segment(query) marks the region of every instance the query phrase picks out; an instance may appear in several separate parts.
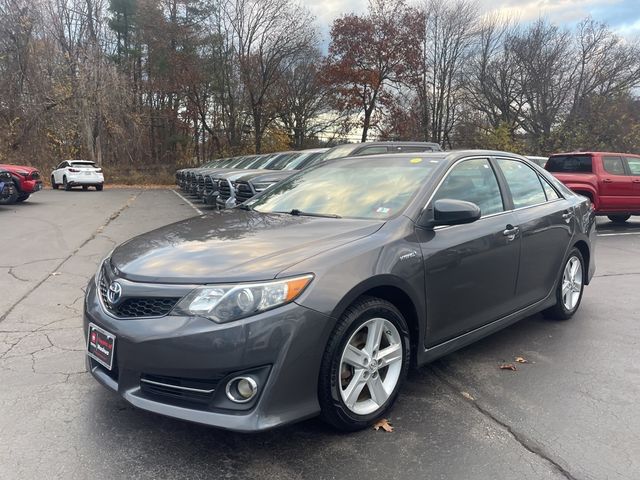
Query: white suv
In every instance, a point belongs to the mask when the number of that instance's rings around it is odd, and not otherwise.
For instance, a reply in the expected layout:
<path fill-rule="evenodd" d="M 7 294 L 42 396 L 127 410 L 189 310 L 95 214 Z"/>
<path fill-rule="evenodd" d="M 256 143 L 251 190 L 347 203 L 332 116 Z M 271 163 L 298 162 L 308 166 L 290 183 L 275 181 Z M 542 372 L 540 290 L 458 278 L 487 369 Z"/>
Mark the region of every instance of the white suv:
<path fill-rule="evenodd" d="M 58 189 L 61 184 L 67 192 L 74 186 L 82 186 L 83 190 L 87 190 L 89 186 L 93 186 L 99 191 L 103 190 L 104 178 L 101 168 L 91 161 L 81 160 L 67 160 L 60 163 L 51 175 L 51 181 L 53 189 Z"/>

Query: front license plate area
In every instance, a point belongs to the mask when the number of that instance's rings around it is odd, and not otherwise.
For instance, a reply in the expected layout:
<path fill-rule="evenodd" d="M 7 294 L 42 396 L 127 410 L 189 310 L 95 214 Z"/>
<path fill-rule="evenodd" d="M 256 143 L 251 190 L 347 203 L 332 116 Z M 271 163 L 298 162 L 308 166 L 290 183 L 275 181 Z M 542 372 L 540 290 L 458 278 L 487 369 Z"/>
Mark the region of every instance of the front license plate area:
<path fill-rule="evenodd" d="M 87 354 L 110 371 L 112 369 L 114 353 L 115 353 L 115 341 L 116 337 L 112 334 L 90 322 L 88 327 L 87 348 Z"/>

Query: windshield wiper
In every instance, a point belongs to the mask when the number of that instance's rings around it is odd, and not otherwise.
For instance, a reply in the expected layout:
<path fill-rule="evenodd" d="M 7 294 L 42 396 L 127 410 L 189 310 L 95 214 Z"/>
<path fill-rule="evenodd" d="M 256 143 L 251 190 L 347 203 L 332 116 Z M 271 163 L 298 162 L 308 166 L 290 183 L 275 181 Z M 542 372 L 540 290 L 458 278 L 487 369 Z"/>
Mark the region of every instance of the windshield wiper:
<path fill-rule="evenodd" d="M 284 213 L 296 216 L 309 216 L 313 217 L 334 218 L 343 218 L 337 214 L 333 214 L 315 213 L 302 211 L 298 209 L 292 209 L 292 210 L 285 212 L 273 212 L 276 213 Z"/>

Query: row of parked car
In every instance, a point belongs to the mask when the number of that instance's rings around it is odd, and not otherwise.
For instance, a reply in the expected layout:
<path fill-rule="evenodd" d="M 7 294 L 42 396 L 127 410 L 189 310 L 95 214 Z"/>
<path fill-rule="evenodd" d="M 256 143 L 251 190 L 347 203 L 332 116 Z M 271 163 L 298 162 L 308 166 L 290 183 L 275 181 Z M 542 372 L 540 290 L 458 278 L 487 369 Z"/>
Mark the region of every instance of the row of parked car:
<path fill-rule="evenodd" d="M 341 145 L 330 149 L 318 149 L 284 152 L 260 155 L 251 155 L 215 160 L 197 168 L 182 169 L 176 172 L 176 182 L 185 193 L 207 205 L 220 209 L 229 208 L 246 201 L 299 171 L 329 160 L 357 156 L 407 152 L 432 152 L 441 150 L 438 144 L 427 142 L 369 142 L 365 143 Z M 529 160 L 546 169 L 575 192 L 589 198 L 597 214 L 607 216 L 613 223 L 624 223 L 633 215 L 640 215 L 640 156 L 626 153 L 596 152 L 557 153 L 549 157 L 527 156 Z"/>
<path fill-rule="evenodd" d="M 442 150 L 438 144 L 429 142 L 369 142 L 365 143 L 340 145 L 329 149 L 314 149 L 257 155 L 249 155 L 215 160 L 197 168 L 181 169 L 176 172 L 176 183 L 183 191 L 207 205 L 222 209 L 232 207 L 249 199 L 299 171 L 310 167 L 324 161 L 348 157 L 391 153 L 432 152 Z"/>

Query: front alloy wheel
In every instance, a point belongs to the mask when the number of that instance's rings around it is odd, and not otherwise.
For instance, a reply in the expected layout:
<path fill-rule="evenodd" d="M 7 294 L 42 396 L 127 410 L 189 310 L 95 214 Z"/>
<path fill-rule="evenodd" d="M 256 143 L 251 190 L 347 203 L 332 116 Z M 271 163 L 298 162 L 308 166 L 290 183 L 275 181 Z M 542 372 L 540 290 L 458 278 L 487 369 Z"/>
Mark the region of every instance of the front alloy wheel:
<path fill-rule="evenodd" d="M 410 353 L 408 328 L 405 320 L 400 312 L 391 303 L 378 298 L 364 297 L 348 308 L 338 323 L 327 345 L 321 367 L 319 386 L 319 397 L 322 409 L 322 416 L 325 421 L 342 430 L 354 431 L 369 426 L 391 407 L 407 373 Z"/>

